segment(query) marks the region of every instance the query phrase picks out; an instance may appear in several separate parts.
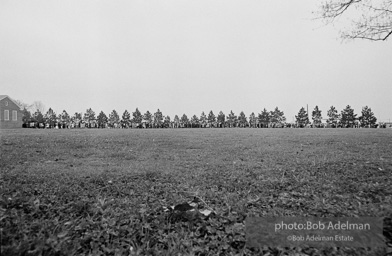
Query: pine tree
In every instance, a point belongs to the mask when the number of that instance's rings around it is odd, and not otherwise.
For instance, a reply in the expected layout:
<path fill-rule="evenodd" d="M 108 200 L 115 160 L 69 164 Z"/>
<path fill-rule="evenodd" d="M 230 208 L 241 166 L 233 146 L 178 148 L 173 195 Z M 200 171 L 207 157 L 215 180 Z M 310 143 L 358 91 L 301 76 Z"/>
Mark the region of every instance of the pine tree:
<path fill-rule="evenodd" d="M 143 120 L 144 120 L 146 124 L 146 128 L 147 128 L 151 127 L 152 121 L 152 114 L 147 110 L 145 114 L 143 116 Z"/>
<path fill-rule="evenodd" d="M 23 114 L 22 118 L 23 124 L 27 125 L 29 121 L 30 122 L 32 118 L 31 112 L 30 114 L 30 110 L 29 112 L 25 106 L 23 109 Z"/>
<path fill-rule="evenodd" d="M 158 108 L 157 112 L 154 113 L 154 126 L 159 128 L 159 126 L 160 128 L 163 122 L 163 115 L 162 113 Z"/>
<path fill-rule="evenodd" d="M 250 127 L 255 128 L 257 124 L 257 119 L 254 113 L 255 112 L 252 112 L 249 117 L 249 123 Z"/>
<path fill-rule="evenodd" d="M 38 108 L 34 114 L 33 113 L 33 118 L 35 122 L 42 123 L 44 122 L 44 117 L 40 110 Z"/>
<path fill-rule="evenodd" d="M 327 122 L 331 127 L 336 128 L 339 120 L 340 118 L 338 113 L 335 107 L 333 106 L 331 106 L 327 113 L 328 118 Z"/>
<path fill-rule="evenodd" d="M 108 123 L 108 118 L 104 112 L 102 110 L 97 117 L 98 127 L 101 128 L 105 128 L 107 123 Z"/>
<path fill-rule="evenodd" d="M 184 128 L 188 127 L 189 120 L 186 114 L 182 114 L 184 115 L 182 116 L 180 122 L 182 125 L 182 127 L 186 127 Z"/>
<path fill-rule="evenodd" d="M 88 109 L 87 109 L 85 114 L 84 115 L 84 121 L 89 123 L 94 120 L 95 120 L 95 112 L 90 108 Z"/>
<path fill-rule="evenodd" d="M 67 110 L 63 110 L 63 111 L 59 116 L 59 120 L 60 120 L 62 124 L 69 124 L 70 120 L 70 116 L 69 115 L 66 111 Z"/>
<path fill-rule="evenodd" d="M 71 116 L 71 123 L 75 126 L 77 126 L 81 120 L 82 118 L 82 114 L 80 113 L 75 112 L 73 116 Z M 78 118 L 79 116 L 79 120 Z"/>
<path fill-rule="evenodd" d="M 237 116 L 232 112 L 234 111 L 230 111 L 229 115 L 227 117 L 227 122 L 230 128 L 235 126 L 237 120 Z"/>
<path fill-rule="evenodd" d="M 112 127 L 113 127 L 117 128 L 118 124 L 119 126 L 120 118 L 116 110 L 113 110 L 109 115 L 109 122 L 111 126 Z"/>
<path fill-rule="evenodd" d="M 297 123 L 298 126 L 302 128 L 306 126 L 309 122 L 308 114 L 306 110 L 305 110 L 303 106 L 299 111 L 298 116 L 295 116 Z"/>
<path fill-rule="evenodd" d="M 171 120 L 169 115 L 167 115 L 164 119 L 164 126 L 165 128 L 169 128 L 171 124 Z"/>
<path fill-rule="evenodd" d="M 208 123 L 210 128 L 213 127 L 216 121 L 216 118 L 212 110 L 209 112 L 208 119 Z"/>
<path fill-rule="evenodd" d="M 56 114 L 50 107 L 49 109 L 45 115 L 44 118 L 45 122 L 51 126 L 49 127 L 54 127 L 54 124 L 55 126 L 57 119 Z"/>
<path fill-rule="evenodd" d="M 247 119 L 243 111 L 241 111 L 239 115 L 238 120 L 240 127 L 244 128 L 245 126 L 246 128 L 247 120 Z"/>
<path fill-rule="evenodd" d="M 74 122 L 75 121 L 81 121 L 82 119 L 82 114 L 80 113 L 75 112 L 75 113 L 72 118 Z"/>
<path fill-rule="evenodd" d="M 195 115 L 191 118 L 191 122 L 192 128 L 197 127 L 199 127 L 200 123 L 199 122 L 199 118 Z"/>
<path fill-rule="evenodd" d="M 135 112 L 132 113 L 133 116 L 132 121 L 132 122 L 136 124 L 136 126 L 140 126 L 142 122 L 143 118 L 142 114 L 141 113 L 138 109 L 137 107 L 135 111 Z"/>
<path fill-rule="evenodd" d="M 56 118 L 57 122 L 61 124 L 62 126 L 62 121 L 61 116 L 62 118 L 61 114 L 62 113 L 58 114 L 58 116 Z"/>
<path fill-rule="evenodd" d="M 129 116 L 131 116 L 129 112 L 126 110 L 125 110 L 122 115 L 122 119 L 121 121 L 123 124 L 123 126 L 128 127 L 129 127 L 129 126 L 131 122 L 131 117 Z"/>
<path fill-rule="evenodd" d="M 351 105 L 347 105 L 346 108 L 341 111 L 340 119 L 340 123 L 341 123 L 343 127 L 349 128 L 350 127 L 354 127 L 356 118 L 356 116 L 358 115 L 354 114 L 354 110 L 349 106 Z"/>
<path fill-rule="evenodd" d="M 275 109 L 275 110 L 270 112 L 270 121 L 273 125 L 273 127 L 274 127 L 278 126 L 283 127 L 283 123 L 287 120 L 286 119 L 284 115 L 284 112 L 279 110 L 277 106 Z"/>
<path fill-rule="evenodd" d="M 320 127 L 321 123 L 322 123 L 322 119 L 321 110 L 320 111 L 318 107 L 317 104 L 312 112 L 312 118 L 314 127 Z"/>
<path fill-rule="evenodd" d="M 217 121 L 219 125 L 219 127 L 224 127 L 225 125 L 225 118 L 226 118 L 224 113 L 221 111 L 220 111 L 217 117 Z"/>
<path fill-rule="evenodd" d="M 204 110 L 201 114 L 200 119 L 199 118 L 201 126 L 204 127 L 206 126 L 207 122 L 207 118 L 204 112 Z"/>
<path fill-rule="evenodd" d="M 271 116 L 272 111 L 270 112 L 269 112 L 264 108 L 262 112 L 258 115 L 258 123 L 262 125 L 262 127 L 268 127 L 272 117 Z"/>
<path fill-rule="evenodd" d="M 180 126 L 180 120 L 178 116 L 179 115 L 175 115 L 174 120 L 174 126 L 175 128 L 179 128 Z"/>
<path fill-rule="evenodd" d="M 74 127 L 80 127 L 80 124 L 82 120 L 82 113 L 77 113 L 76 111 L 72 117 L 71 116 L 71 121 Z"/>
<path fill-rule="evenodd" d="M 377 119 L 374 115 L 374 114 L 368 106 L 366 106 L 362 108 L 361 115 L 359 118 L 359 119 L 361 123 L 361 127 L 375 127 L 377 120 Z"/>

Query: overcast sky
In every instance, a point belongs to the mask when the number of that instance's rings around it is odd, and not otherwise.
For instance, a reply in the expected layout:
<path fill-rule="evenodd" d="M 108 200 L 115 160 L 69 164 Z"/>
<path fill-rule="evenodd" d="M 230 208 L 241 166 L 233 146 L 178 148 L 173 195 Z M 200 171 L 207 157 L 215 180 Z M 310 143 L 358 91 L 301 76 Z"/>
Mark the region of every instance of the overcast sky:
<path fill-rule="evenodd" d="M 248 117 L 251 112 L 259 113 L 264 108 L 271 111 L 277 106 L 284 112 L 288 121 L 292 121 L 302 106 L 309 105 L 309 112 L 318 104 L 324 119 L 330 106 L 335 106 L 339 112 L 347 105 L 351 105 L 358 115 L 365 104 L 371 107 L 379 121 L 392 120 L 392 41 L 381 42 L 359 41 L 342 42 L 339 36 L 339 26 L 324 26 L 321 21 L 313 20 L 319 1 L 309 0 L 277 0 L 271 1 L 249 0 L 188 0 L 88 1 L 72 0 L 62 1 L 48 0 L 42 1 L 0 0 L 0 93 L 27 103 L 41 101 L 47 108 L 51 107 L 58 113 L 65 109 L 71 115 L 91 107 L 97 114 L 102 110 L 108 115 L 114 108 L 121 116 L 125 109 L 132 112 L 138 107 L 141 112 L 155 112 L 158 108 L 173 119 L 175 114 L 180 116 L 185 113 L 189 117 L 213 110 L 216 115 L 221 110 L 227 115 L 231 109 L 237 115 L 243 110 Z"/>

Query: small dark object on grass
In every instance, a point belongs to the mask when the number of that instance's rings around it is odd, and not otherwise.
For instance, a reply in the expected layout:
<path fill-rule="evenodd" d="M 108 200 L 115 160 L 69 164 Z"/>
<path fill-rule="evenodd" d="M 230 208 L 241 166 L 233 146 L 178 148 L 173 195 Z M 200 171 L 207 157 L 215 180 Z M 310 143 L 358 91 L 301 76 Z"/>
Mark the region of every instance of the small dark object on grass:
<path fill-rule="evenodd" d="M 180 211 L 184 212 L 192 209 L 194 208 L 187 203 L 182 203 L 184 204 L 179 204 L 174 207 L 174 210 L 179 211 Z"/>

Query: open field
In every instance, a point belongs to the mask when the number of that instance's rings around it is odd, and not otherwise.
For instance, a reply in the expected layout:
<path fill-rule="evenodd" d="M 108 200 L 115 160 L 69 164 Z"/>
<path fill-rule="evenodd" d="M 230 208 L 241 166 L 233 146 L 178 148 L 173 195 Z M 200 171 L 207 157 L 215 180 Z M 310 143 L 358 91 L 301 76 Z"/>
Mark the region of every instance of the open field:
<path fill-rule="evenodd" d="M 0 163 L 1 175 L 1 255 L 40 255 L 100 254 L 113 255 L 145 254 L 162 255 L 227 255 L 261 253 L 245 247 L 244 219 L 250 214 L 258 216 L 357 216 L 392 217 L 392 131 L 387 129 L 233 129 L 132 129 L 38 130 L 34 129 L 2 130 Z M 327 248 L 320 250 L 312 248 L 265 248 L 261 249 L 264 254 L 280 255 L 302 251 L 303 255 L 325 255 L 366 254 L 365 250 Z M 198 199 L 199 207 L 216 212 L 208 216 L 191 214 L 186 211 L 165 211 L 166 207 Z M 387 237 L 392 238 L 392 227 L 383 232 Z"/>

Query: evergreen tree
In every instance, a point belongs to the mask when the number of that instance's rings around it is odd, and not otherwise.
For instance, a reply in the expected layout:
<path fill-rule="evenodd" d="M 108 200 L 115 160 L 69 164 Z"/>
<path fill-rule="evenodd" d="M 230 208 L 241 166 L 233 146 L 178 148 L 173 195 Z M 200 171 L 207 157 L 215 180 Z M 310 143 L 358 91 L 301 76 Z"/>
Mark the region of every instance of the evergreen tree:
<path fill-rule="evenodd" d="M 339 116 L 338 112 L 334 106 L 331 106 L 327 113 L 328 118 L 327 123 L 332 126 L 330 127 L 336 128 L 340 117 Z"/>
<path fill-rule="evenodd" d="M 216 118 L 212 110 L 209 112 L 208 119 L 209 120 L 207 120 L 210 128 L 211 127 L 212 127 L 215 122 L 216 122 Z"/>
<path fill-rule="evenodd" d="M 126 110 L 125 110 L 122 115 L 122 120 L 121 120 L 123 124 L 127 127 L 129 127 L 129 126 L 131 122 L 131 117 L 130 113 Z"/>
<path fill-rule="evenodd" d="M 158 108 L 157 112 L 154 113 L 154 126 L 157 127 L 161 127 L 161 126 L 163 122 L 163 115 L 162 113 Z"/>
<path fill-rule="evenodd" d="M 44 117 L 40 110 L 38 108 L 34 114 L 33 113 L 33 118 L 35 122 L 42 123 L 44 122 Z"/>
<path fill-rule="evenodd" d="M 180 120 L 178 116 L 179 115 L 175 115 L 174 120 L 174 126 L 175 128 L 179 128 L 180 126 Z"/>
<path fill-rule="evenodd" d="M 25 106 L 23 109 L 23 114 L 22 118 L 23 124 L 27 124 L 32 118 L 30 111 L 29 112 Z"/>
<path fill-rule="evenodd" d="M 191 119 L 192 128 L 193 127 L 199 127 L 200 125 L 199 119 L 195 114 Z"/>
<path fill-rule="evenodd" d="M 107 123 L 108 123 L 108 118 L 104 112 L 102 110 L 97 117 L 98 127 L 101 128 L 105 128 Z"/>
<path fill-rule="evenodd" d="M 71 123 L 73 123 L 74 127 L 78 127 L 79 126 L 82 119 L 82 114 L 80 113 L 75 112 L 73 116 L 71 118 Z"/>
<path fill-rule="evenodd" d="M 180 123 L 181 123 L 183 127 L 188 127 L 189 120 L 186 114 L 182 114 L 184 115 L 181 117 Z"/>
<path fill-rule="evenodd" d="M 169 128 L 171 123 L 171 120 L 169 115 L 167 115 L 164 119 L 164 126 L 165 128 Z"/>
<path fill-rule="evenodd" d="M 377 121 L 377 119 L 374 115 L 374 114 L 368 106 L 366 106 L 362 108 L 362 110 L 361 114 L 362 114 L 359 118 L 359 119 L 361 123 L 361 127 L 374 127 Z"/>
<path fill-rule="evenodd" d="M 67 110 L 63 110 L 63 111 L 59 116 L 59 120 L 60 120 L 62 124 L 69 124 L 70 120 L 70 116 L 69 115 L 66 111 Z"/>
<path fill-rule="evenodd" d="M 225 125 L 225 118 L 226 118 L 224 113 L 221 111 L 220 111 L 217 117 L 217 121 L 221 127 L 224 127 Z"/>
<path fill-rule="evenodd" d="M 257 119 L 254 113 L 255 112 L 252 112 L 249 117 L 249 123 L 250 127 L 255 128 L 257 124 Z"/>
<path fill-rule="evenodd" d="M 85 114 L 84 115 L 84 120 L 89 123 L 90 122 L 94 120 L 95 120 L 95 112 L 90 108 L 88 109 L 87 109 Z"/>
<path fill-rule="evenodd" d="M 347 105 L 346 108 L 341 111 L 340 122 L 342 125 L 342 126 L 347 128 L 350 127 L 354 127 L 356 118 L 356 116 L 358 115 L 354 114 L 354 110 L 349 106 L 351 105 Z"/>
<path fill-rule="evenodd" d="M 268 111 L 264 108 L 262 112 L 258 115 L 258 122 L 264 127 L 268 127 L 268 126 L 271 121 L 271 117 L 272 119 L 271 115 L 272 111 L 270 112 Z"/>
<path fill-rule="evenodd" d="M 137 107 L 135 111 L 135 112 L 132 113 L 133 116 L 132 121 L 133 122 L 138 126 L 142 123 L 143 117 L 141 113 L 138 109 Z"/>
<path fill-rule="evenodd" d="M 116 110 L 113 110 L 109 115 L 109 122 L 111 126 L 112 127 L 116 127 L 120 122 L 120 118 Z"/>
<path fill-rule="evenodd" d="M 317 105 L 316 106 L 312 112 L 312 116 L 313 124 L 315 127 L 320 127 L 321 123 L 322 123 L 322 119 L 321 110 L 320 111 Z"/>
<path fill-rule="evenodd" d="M 246 127 L 247 121 L 247 119 L 243 111 L 241 111 L 239 115 L 238 120 L 240 127 Z"/>
<path fill-rule="evenodd" d="M 45 115 L 44 118 L 45 122 L 51 126 L 51 128 L 52 126 L 53 128 L 56 123 L 57 119 L 56 113 L 52 110 L 54 109 L 49 108 L 49 109 Z"/>
<path fill-rule="evenodd" d="M 199 118 L 201 126 L 204 127 L 206 126 L 207 122 L 207 118 L 204 112 L 204 110 L 201 114 L 200 119 Z"/>
<path fill-rule="evenodd" d="M 76 122 L 80 122 L 82 119 L 82 114 L 80 113 L 75 112 L 75 113 L 71 119 Z"/>
<path fill-rule="evenodd" d="M 152 122 L 152 115 L 147 109 L 147 111 L 143 116 L 143 120 L 144 120 L 146 124 L 146 128 L 152 127 L 151 126 Z"/>
<path fill-rule="evenodd" d="M 284 117 L 284 112 L 279 110 L 277 106 L 275 109 L 275 110 L 270 112 L 270 122 L 273 123 L 274 126 L 279 125 L 277 126 L 282 126 L 283 124 L 286 120 L 285 115 Z"/>
<path fill-rule="evenodd" d="M 297 123 L 298 126 L 301 127 L 301 128 L 306 126 L 309 122 L 308 114 L 306 110 L 305 110 L 303 106 L 299 111 L 298 115 L 296 116 L 295 116 Z"/>
<path fill-rule="evenodd" d="M 230 111 L 229 115 L 227 117 L 227 122 L 230 128 L 235 126 L 237 120 L 237 116 L 232 112 L 234 111 Z"/>

